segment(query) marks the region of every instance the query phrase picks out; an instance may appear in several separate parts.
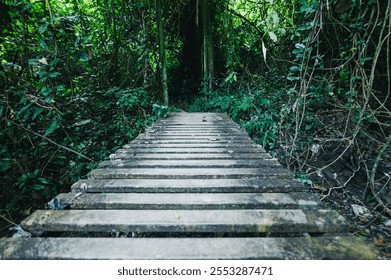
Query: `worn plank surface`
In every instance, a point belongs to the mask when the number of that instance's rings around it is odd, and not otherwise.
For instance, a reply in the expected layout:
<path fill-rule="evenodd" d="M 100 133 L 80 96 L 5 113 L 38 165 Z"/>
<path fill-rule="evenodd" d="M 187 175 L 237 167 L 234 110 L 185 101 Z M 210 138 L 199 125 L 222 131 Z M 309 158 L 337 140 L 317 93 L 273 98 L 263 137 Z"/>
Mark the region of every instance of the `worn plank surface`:
<path fill-rule="evenodd" d="M 61 193 L 56 198 L 63 203 L 69 203 L 72 209 L 161 209 L 252 209 L 302 209 L 319 207 L 321 203 L 317 196 L 306 193 L 86 193 L 82 195 L 76 195 L 72 193 Z"/>
<path fill-rule="evenodd" d="M 165 159 L 169 160 L 174 159 L 180 160 L 195 159 L 199 160 L 216 159 L 240 159 L 244 160 L 251 159 L 271 159 L 272 157 L 266 153 L 250 154 L 228 153 L 224 154 L 220 153 L 216 154 L 212 153 L 207 154 L 199 153 L 193 154 L 195 153 L 185 153 L 179 154 L 169 153 L 147 154 L 138 154 L 122 153 L 114 154 L 110 155 L 110 159 L 123 159 L 127 160 L 131 159 L 135 160 L 148 159 Z"/>
<path fill-rule="evenodd" d="M 1 259 L 67 259 L 71 260 L 100 259 L 141 259 L 145 260 L 156 259 L 251 259 L 327 259 L 343 260 L 348 259 L 375 259 L 379 257 L 375 248 L 353 237 L 339 236 L 316 238 L 139 238 L 47 238 L 15 239 L 1 240 L 0 245 Z"/>
<path fill-rule="evenodd" d="M 22 239 L 7 238 L 0 240 L 0 259 L 374 259 L 380 256 L 375 249 L 358 238 L 347 236 L 349 226 L 344 218 L 336 211 L 327 209 L 315 194 L 309 192 L 309 187 L 293 179 L 293 175 L 260 146 L 255 144 L 244 131 L 225 114 L 207 113 L 177 113 L 158 121 L 128 144 L 111 155 L 109 160 L 103 162 L 84 179 L 73 184 L 70 193 L 60 194 L 49 203 L 51 210 L 38 210 L 21 222 L 22 229 L 32 233 L 34 237 Z M 132 236 L 134 232 L 142 233 L 146 238 L 105 238 L 112 235 Z M 35 237 L 44 233 L 46 238 Z M 90 236 L 82 239 L 76 236 Z M 310 235 L 317 237 L 298 237 Z"/>
<path fill-rule="evenodd" d="M 281 167 L 281 165 L 278 161 L 274 159 L 244 160 L 223 160 L 225 159 L 219 160 L 214 159 L 206 160 L 176 160 L 172 159 L 162 160 L 147 160 L 142 160 L 135 161 L 129 160 L 119 160 L 105 161 L 100 164 L 98 168 L 183 168 L 233 168 L 276 167 Z"/>
<path fill-rule="evenodd" d="M 254 178 L 250 179 L 103 179 L 81 180 L 72 185 L 72 192 L 103 192 L 128 193 L 126 192 L 171 193 L 179 192 L 188 193 L 192 193 L 196 192 L 205 193 L 218 192 L 216 193 L 239 192 L 276 192 L 280 193 L 293 192 L 301 192 L 308 191 L 309 188 L 298 182 L 288 179 L 266 178 Z"/>
<path fill-rule="evenodd" d="M 114 230 L 120 232 L 222 232 L 245 233 L 291 233 L 298 232 L 321 233 L 334 233 L 347 231 L 348 226 L 344 218 L 335 211 L 331 210 L 295 209 L 284 209 L 274 210 L 264 209 L 260 210 L 256 209 L 252 210 L 231 209 L 227 210 L 65 210 L 61 211 L 53 210 L 38 210 L 21 222 L 22 227 L 29 231 L 44 232 L 59 231 L 82 232 L 110 232 Z"/>
<path fill-rule="evenodd" d="M 175 168 L 171 169 L 163 168 L 110 168 L 95 169 L 88 174 L 88 179 L 128 179 L 179 179 L 183 178 L 204 179 L 214 179 L 223 178 L 232 179 L 237 178 L 266 177 L 293 178 L 291 174 L 286 169 L 274 167 L 275 168 L 265 167 L 261 169 L 257 168 L 207 168 L 203 169 L 197 168 Z"/>

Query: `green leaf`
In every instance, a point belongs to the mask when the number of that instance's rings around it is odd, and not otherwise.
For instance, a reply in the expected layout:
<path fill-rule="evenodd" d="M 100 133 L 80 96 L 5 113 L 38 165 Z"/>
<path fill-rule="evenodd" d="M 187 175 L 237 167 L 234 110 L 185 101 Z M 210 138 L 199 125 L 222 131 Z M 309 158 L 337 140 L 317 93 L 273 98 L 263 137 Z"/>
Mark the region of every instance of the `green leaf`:
<path fill-rule="evenodd" d="M 241 103 L 241 105 L 239 106 L 242 111 L 247 111 L 251 106 L 251 101 L 247 100 L 245 102 Z"/>
<path fill-rule="evenodd" d="M 273 19 L 273 23 L 275 26 L 278 25 L 279 21 L 279 17 L 277 12 L 275 11 L 273 11 L 271 15 L 272 19 Z"/>
<path fill-rule="evenodd" d="M 38 32 L 41 34 L 43 34 L 47 29 L 48 28 L 48 24 L 46 23 L 44 24 L 43 24 L 39 27 Z"/>
<path fill-rule="evenodd" d="M 232 72 L 228 75 L 224 81 L 226 83 L 232 83 L 237 81 L 237 77 L 236 72 L 232 71 L 234 72 Z"/>
<path fill-rule="evenodd" d="M 48 51 L 48 47 L 46 43 L 44 42 L 46 41 L 41 40 L 39 44 L 44 50 Z"/>
<path fill-rule="evenodd" d="M 269 99 L 265 98 L 261 98 L 260 100 L 259 98 L 259 103 L 262 105 L 269 105 L 270 103 Z"/>
<path fill-rule="evenodd" d="M 286 78 L 290 81 L 295 81 L 300 79 L 300 77 L 290 76 L 289 76 Z"/>
<path fill-rule="evenodd" d="M 23 6 L 23 10 L 22 11 L 24 12 L 30 9 L 32 6 L 31 4 L 27 4 Z"/>
<path fill-rule="evenodd" d="M 35 66 L 39 65 L 38 59 L 29 59 L 28 62 L 29 65 Z"/>
<path fill-rule="evenodd" d="M 82 61 L 88 61 L 89 59 L 89 57 L 87 53 L 83 51 L 79 53 L 79 60 Z"/>
<path fill-rule="evenodd" d="M 43 184 L 48 184 L 49 183 L 47 179 L 43 178 L 38 178 L 38 181 Z"/>
<path fill-rule="evenodd" d="M 50 62 L 50 66 L 52 66 L 58 63 L 60 60 L 59 58 L 56 58 Z"/>
<path fill-rule="evenodd" d="M 58 72 L 51 72 L 50 74 L 49 72 L 49 77 L 54 78 L 60 75 L 60 73 Z"/>
<path fill-rule="evenodd" d="M 340 76 L 341 80 L 346 80 L 348 78 L 348 74 L 346 70 L 343 69 L 340 73 Z"/>
<path fill-rule="evenodd" d="M 372 60 L 372 57 L 363 57 L 365 58 L 361 58 L 359 62 L 361 64 L 359 65 L 364 65 L 366 61 L 368 61 Z"/>
<path fill-rule="evenodd" d="M 46 188 L 44 185 L 36 184 L 32 186 L 33 191 L 34 190 L 38 190 L 36 191 L 42 190 Z"/>
<path fill-rule="evenodd" d="M 301 67 L 296 66 L 292 66 L 291 68 L 290 66 L 290 71 L 293 72 L 300 72 L 301 71 Z"/>
<path fill-rule="evenodd" d="M 53 119 L 49 127 L 47 128 L 45 132 L 45 136 L 47 136 L 53 132 L 60 127 L 59 123 L 58 123 L 57 119 Z"/>
<path fill-rule="evenodd" d="M 32 117 L 32 120 L 35 120 L 37 116 L 41 114 L 45 109 L 41 107 L 38 107 L 34 108 L 34 113 Z"/>
<path fill-rule="evenodd" d="M 0 160 L 0 172 L 4 172 L 11 168 L 13 160 L 9 158 L 5 158 L 5 159 Z"/>

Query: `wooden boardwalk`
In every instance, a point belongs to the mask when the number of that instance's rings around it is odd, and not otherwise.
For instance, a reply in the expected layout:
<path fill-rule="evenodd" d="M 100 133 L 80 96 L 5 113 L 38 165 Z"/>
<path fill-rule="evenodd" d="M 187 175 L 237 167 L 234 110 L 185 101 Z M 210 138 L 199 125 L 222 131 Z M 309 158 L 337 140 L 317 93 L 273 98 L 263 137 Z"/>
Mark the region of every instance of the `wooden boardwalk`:
<path fill-rule="evenodd" d="M 111 156 L 109 161 L 102 162 L 98 168 L 89 173 L 87 180 L 80 180 L 72 186 L 72 192 L 60 194 L 49 203 L 53 209 L 37 211 L 20 223 L 21 227 L 33 236 L 29 238 L 3 238 L 0 242 L 0 259 L 374 259 L 378 258 L 377 250 L 360 239 L 349 235 L 347 222 L 338 212 L 325 208 L 315 194 L 309 192 L 306 186 L 294 180 L 288 170 L 284 168 L 261 147 L 253 143 L 246 133 L 224 114 L 204 113 L 178 113 L 158 121 L 143 134 Z"/>

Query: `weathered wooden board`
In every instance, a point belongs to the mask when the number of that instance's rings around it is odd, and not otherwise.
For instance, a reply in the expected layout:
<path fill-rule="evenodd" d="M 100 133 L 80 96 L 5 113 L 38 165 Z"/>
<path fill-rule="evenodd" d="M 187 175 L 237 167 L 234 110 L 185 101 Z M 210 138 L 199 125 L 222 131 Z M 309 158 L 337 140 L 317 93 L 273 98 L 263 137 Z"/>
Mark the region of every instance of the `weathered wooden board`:
<path fill-rule="evenodd" d="M 128 192 L 145 193 L 167 193 L 184 192 L 191 193 L 198 192 L 202 193 L 209 192 L 218 192 L 222 193 L 233 192 L 277 192 L 279 193 L 308 191 L 309 188 L 299 182 L 288 179 L 264 178 L 254 178 L 250 179 L 109 179 L 87 180 L 80 180 L 71 186 L 72 192 L 103 192 L 124 193 Z"/>
<path fill-rule="evenodd" d="M 185 143 L 163 144 L 158 144 L 153 142 L 151 143 L 143 143 L 137 142 L 139 143 L 134 143 L 128 144 L 123 146 L 123 149 L 139 149 L 148 148 L 157 149 L 155 148 L 164 149 L 181 149 L 185 148 L 190 149 L 198 149 L 221 148 L 229 150 L 233 148 L 236 149 L 241 149 L 256 148 L 260 149 L 265 152 L 260 146 L 253 144 L 246 144 L 240 143 L 232 144 L 212 143 L 214 142 L 204 143 Z"/>
<path fill-rule="evenodd" d="M 144 134 L 140 134 L 140 135 L 136 137 L 136 140 L 143 140 L 147 139 L 158 140 L 182 140 L 186 139 L 191 140 L 209 140 L 218 138 L 219 139 L 238 141 L 253 141 L 247 136 L 231 136 L 211 135 L 203 135 L 191 136 L 191 137 L 184 135 L 186 136 L 176 135 L 154 135 L 152 134 L 148 135 Z"/>
<path fill-rule="evenodd" d="M 202 140 L 198 139 L 182 139 L 160 140 L 149 140 L 147 139 L 143 140 L 141 139 L 132 141 L 131 144 L 192 144 L 190 143 L 197 144 L 206 144 L 215 143 L 228 145 L 249 144 L 251 145 L 255 143 L 254 142 L 250 140 L 235 140 L 237 141 L 230 140 L 226 140 L 219 138 L 209 138 L 211 139 L 206 139 Z"/>
<path fill-rule="evenodd" d="M 171 160 L 173 159 L 178 160 L 197 160 L 220 159 L 238 159 L 242 160 L 253 159 L 273 159 L 270 155 L 266 153 L 249 154 L 231 153 L 225 153 L 215 154 L 213 153 L 209 154 L 195 153 L 197 154 L 191 153 L 184 153 L 180 154 L 168 153 L 160 153 L 152 154 L 142 153 L 138 154 L 124 153 L 118 153 L 110 155 L 110 159 L 138 160 L 145 159 L 166 160 L 164 159 Z"/>
<path fill-rule="evenodd" d="M 224 153 L 231 154 L 235 153 L 240 154 L 244 154 L 251 153 L 249 154 L 265 153 L 265 150 L 259 147 L 235 148 L 236 147 L 224 148 L 166 148 L 158 148 L 140 147 L 135 148 L 125 149 L 119 149 L 115 152 L 118 154 L 146 154 L 144 153 L 151 154 L 193 154 L 200 153 L 198 154 L 219 153 Z"/>
<path fill-rule="evenodd" d="M 185 178 L 194 179 L 220 179 L 225 178 L 229 179 L 242 178 L 264 177 L 289 178 L 293 178 L 292 174 L 285 169 L 276 167 L 272 168 L 268 167 L 261 168 L 263 169 L 255 168 L 176 168 L 114 168 L 96 169 L 87 174 L 88 179 L 187 179 Z"/>
<path fill-rule="evenodd" d="M 154 209 L 159 210 L 182 209 L 203 209 L 207 210 L 216 209 L 295 209 L 321 208 L 321 203 L 319 199 L 316 195 L 302 192 L 303 193 L 86 193 L 82 195 L 76 195 L 73 193 L 64 193 L 60 194 L 55 198 L 63 203 L 69 203 L 71 209 L 136 209 L 150 210 Z"/>
<path fill-rule="evenodd" d="M 172 260 L 182 259 L 186 260 L 193 259 L 268 259 L 291 259 L 308 260 L 331 259 L 335 260 L 358 259 L 379 259 L 378 251 L 360 238 L 348 236 L 326 236 L 313 238 L 40 238 L 18 239 L 6 239 L 0 240 L 0 259 L 4 260 L 11 259 L 62 259 L 66 260 L 107 259 L 119 259 L 124 260 L 141 259 L 145 260 L 156 259 Z"/>
<path fill-rule="evenodd" d="M 335 211 L 331 210 L 293 209 L 269 210 L 242 210 L 237 210 L 38 210 L 22 222 L 21 226 L 28 231 L 37 232 L 109 232 L 113 231 L 124 232 L 223 232 L 246 233 L 295 233 L 299 232 L 318 233 L 326 233 L 347 232 L 348 226 L 345 219 Z"/>
<path fill-rule="evenodd" d="M 253 168 L 255 167 L 259 168 L 264 167 L 281 167 L 281 165 L 278 161 L 274 159 L 244 160 L 218 160 L 214 159 L 206 160 L 177 160 L 171 159 L 161 160 L 145 159 L 143 160 L 119 160 L 103 161 L 100 165 L 99 163 L 99 168 Z"/>

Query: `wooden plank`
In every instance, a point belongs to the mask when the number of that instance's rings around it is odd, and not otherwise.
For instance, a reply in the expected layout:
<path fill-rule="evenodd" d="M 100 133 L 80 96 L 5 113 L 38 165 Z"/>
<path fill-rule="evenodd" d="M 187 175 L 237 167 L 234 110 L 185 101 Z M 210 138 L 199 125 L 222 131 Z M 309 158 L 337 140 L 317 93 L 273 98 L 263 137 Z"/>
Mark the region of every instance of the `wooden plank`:
<path fill-rule="evenodd" d="M 330 259 L 335 260 L 358 259 L 368 260 L 382 258 L 374 246 L 367 243 L 361 238 L 349 236 L 323 236 L 325 237 L 301 238 L 47 238 L 7 239 L 0 240 L 0 259 L 5 260 L 47 259 L 76 260 L 98 259 L 103 260 L 111 259 L 124 260 L 140 259 L 144 260 L 159 259 L 167 260 L 212 259 L 267 259 L 313 260 Z"/>
<path fill-rule="evenodd" d="M 246 130 L 238 126 L 227 126 L 219 125 L 209 126 L 205 125 L 195 126 L 188 126 L 184 125 L 180 126 L 158 126 L 154 125 L 145 129 L 147 130 L 145 131 L 158 131 L 162 132 L 167 131 L 174 131 L 182 132 L 180 131 L 201 132 L 208 132 L 212 131 L 227 132 L 232 132 L 236 133 L 238 132 L 242 133 L 247 134 Z"/>
<path fill-rule="evenodd" d="M 240 132 L 241 133 L 237 132 L 236 133 L 232 132 L 223 132 L 203 131 L 198 131 L 200 132 L 194 131 L 168 131 L 165 130 L 161 131 L 146 131 L 145 133 L 146 135 L 155 136 L 169 136 L 173 137 L 177 136 L 188 137 L 198 136 L 207 137 L 216 137 L 220 136 L 222 137 L 226 136 L 230 137 L 237 136 L 242 136 L 246 137 L 248 135 L 247 134 Z"/>
<path fill-rule="evenodd" d="M 181 143 L 167 144 L 145 143 L 133 143 L 124 145 L 122 149 L 143 149 L 148 148 L 155 149 L 159 148 L 166 149 L 178 149 L 189 148 L 187 149 L 214 148 L 234 149 L 238 149 L 257 148 L 261 149 L 264 151 L 262 147 L 253 143 L 249 144 L 244 144 L 240 143 L 230 144 L 215 143 L 211 142 L 207 143 L 201 143 Z"/>
<path fill-rule="evenodd" d="M 121 232 L 223 232 L 246 233 L 299 233 L 303 232 L 314 233 L 339 233 L 348 231 L 348 225 L 346 221 L 338 212 L 331 210 L 294 209 L 274 210 L 240 210 L 235 210 L 38 210 L 21 222 L 22 228 L 33 233 L 38 232 L 108 232 L 116 231 Z"/>
<path fill-rule="evenodd" d="M 202 132 L 200 133 L 207 132 L 218 132 L 216 133 L 223 132 L 233 132 L 235 133 L 240 132 L 244 134 L 248 133 L 243 129 L 237 126 L 204 126 L 206 125 L 200 126 L 168 126 L 157 126 L 153 125 L 153 126 L 146 129 L 146 131 L 153 132 L 151 131 L 158 132 L 162 132 L 166 131 L 171 132 Z"/>
<path fill-rule="evenodd" d="M 276 209 L 280 208 L 285 209 L 304 209 L 320 207 L 321 203 L 319 199 L 315 194 L 303 193 L 208 193 L 119 193 L 86 193 L 80 196 L 73 193 L 62 193 L 55 198 L 62 203 L 69 203 L 72 209 L 117 209 L 156 210 L 187 209 L 193 210 L 198 209 L 202 210 L 221 209 Z"/>
<path fill-rule="evenodd" d="M 260 178 L 265 177 L 288 178 L 293 178 L 292 174 L 285 168 L 265 168 L 209 168 L 205 169 L 199 168 L 115 168 L 97 169 L 93 170 L 87 174 L 87 179 L 183 179 L 187 178 L 198 179 L 221 179 L 225 178 L 229 179 L 240 178 L 252 178 L 256 177 Z"/>
<path fill-rule="evenodd" d="M 141 134 L 135 138 L 137 139 L 135 140 L 143 139 L 164 140 L 186 139 L 201 140 L 206 140 L 213 139 L 217 138 L 227 140 L 235 140 L 239 141 L 241 140 L 248 141 L 252 141 L 251 138 L 245 135 L 238 136 L 226 135 L 218 135 L 220 136 L 212 135 L 194 135 L 190 137 L 191 136 L 184 135 L 186 136 L 176 135 L 155 135 L 151 134 L 147 135 L 145 134 Z"/>
<path fill-rule="evenodd" d="M 154 128 L 153 130 L 152 128 L 145 131 L 146 134 L 165 135 L 165 134 L 176 135 L 204 135 L 215 134 L 232 136 L 236 135 L 243 136 L 241 135 L 247 136 L 248 134 L 244 131 L 236 129 L 209 129 L 205 128 L 195 129 L 168 129 L 164 128 L 160 129 Z"/>
<path fill-rule="evenodd" d="M 152 153 L 171 154 L 189 154 L 187 153 L 193 154 L 200 153 L 198 154 L 217 153 L 221 153 L 234 154 L 232 153 L 240 154 L 253 153 L 251 154 L 258 153 L 265 153 L 264 149 L 260 147 L 240 148 L 236 149 L 235 147 L 229 148 L 158 148 L 139 147 L 131 149 L 119 149 L 115 152 L 118 154 L 143 154 L 147 153 L 154 154 Z"/>
<path fill-rule="evenodd" d="M 203 129 L 235 129 L 244 130 L 241 127 L 233 123 L 226 123 L 212 124 L 211 123 L 193 124 L 194 125 L 188 124 L 177 123 L 171 124 L 162 124 L 156 123 L 149 128 L 154 129 Z"/>
<path fill-rule="evenodd" d="M 244 154 L 229 153 L 225 154 L 222 153 L 218 154 L 213 153 L 207 154 L 197 153 L 195 154 L 191 153 L 185 154 L 187 153 L 179 154 L 164 153 L 150 154 L 145 153 L 139 154 L 122 153 L 120 154 L 114 154 L 110 155 L 110 159 L 114 160 L 118 159 L 127 160 L 141 160 L 145 159 L 166 160 L 202 160 L 219 159 L 223 160 L 224 159 L 238 159 L 242 160 L 259 159 L 273 159 L 268 153 L 262 153 L 252 154 L 248 153 Z"/>
<path fill-rule="evenodd" d="M 247 144 L 253 145 L 255 141 L 247 140 L 235 140 L 237 141 L 229 140 L 225 140 L 218 138 L 212 138 L 203 140 L 195 139 L 185 139 L 153 140 L 147 140 L 149 139 L 141 140 L 142 139 L 132 141 L 131 144 L 192 144 L 190 143 L 197 144 L 208 144 L 213 143 L 231 145 L 244 144 L 249 143 Z"/>
<path fill-rule="evenodd" d="M 310 189 L 302 183 L 288 179 L 266 178 L 247 178 L 245 179 L 158 179 L 120 179 L 114 180 L 110 179 L 88 180 L 80 180 L 72 185 L 71 190 L 74 192 L 106 192 L 125 193 L 129 192 L 144 193 L 170 193 L 183 192 L 190 193 L 201 192 L 199 193 L 212 192 L 226 193 L 233 192 L 277 192 L 281 193 L 292 192 L 304 192 Z"/>
<path fill-rule="evenodd" d="M 275 159 L 244 160 L 223 160 L 219 159 L 197 160 L 181 160 L 167 159 L 165 160 L 118 160 L 104 161 L 99 164 L 99 168 L 245 168 L 258 167 L 256 168 L 265 167 L 281 167 L 281 164 Z"/>

